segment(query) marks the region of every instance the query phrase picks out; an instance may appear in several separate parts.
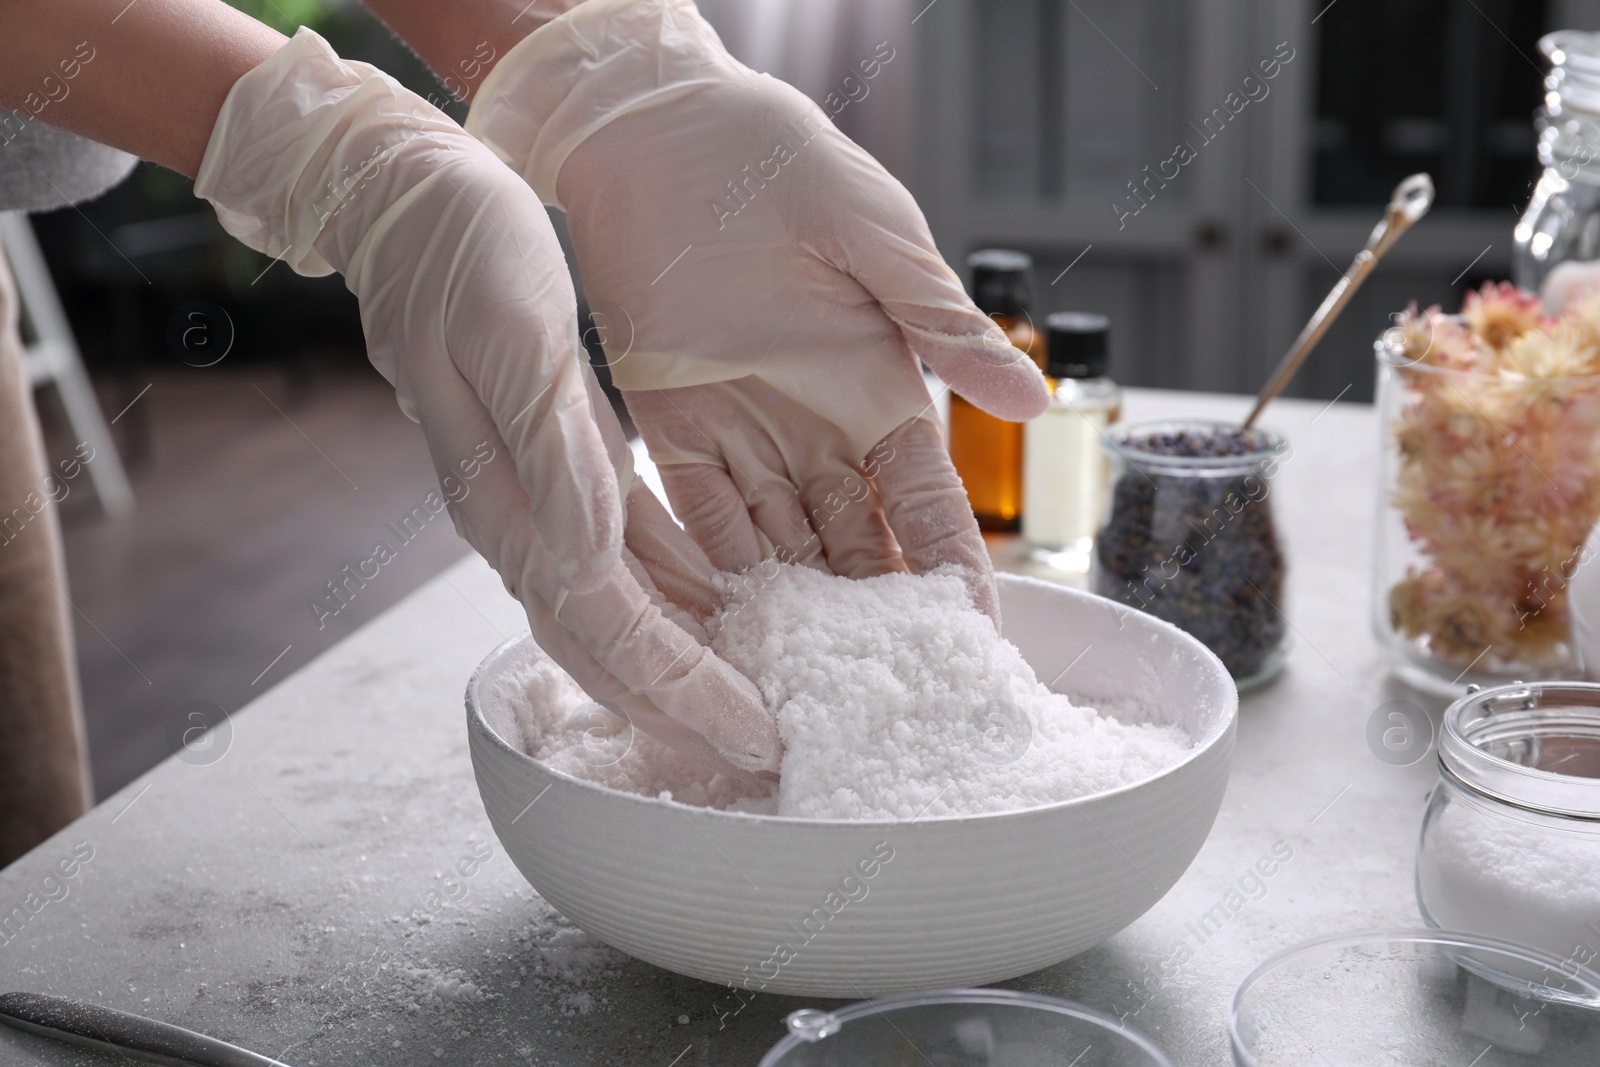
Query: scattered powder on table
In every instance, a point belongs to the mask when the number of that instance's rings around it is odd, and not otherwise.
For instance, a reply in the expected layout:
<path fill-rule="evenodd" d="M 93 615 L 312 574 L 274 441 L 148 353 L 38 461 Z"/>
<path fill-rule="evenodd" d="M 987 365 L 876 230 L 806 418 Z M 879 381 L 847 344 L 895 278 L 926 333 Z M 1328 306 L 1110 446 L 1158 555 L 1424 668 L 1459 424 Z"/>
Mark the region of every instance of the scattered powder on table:
<path fill-rule="evenodd" d="M 795 565 L 772 566 L 725 579 L 725 607 L 708 625 L 713 651 L 754 681 L 779 723 L 785 750 L 775 797 L 723 776 L 709 779 L 693 761 L 636 732 L 626 756 L 606 766 L 593 766 L 572 732 L 583 695 L 555 666 L 519 672 L 527 688 L 517 707 L 526 750 L 562 771 L 621 789 L 695 804 L 807 818 L 882 819 L 989 812 L 1041 805 L 1114 789 L 1155 775 L 1186 757 L 1191 741 L 1179 727 L 1118 721 L 1047 690 L 1014 645 L 999 636 L 988 618 L 971 606 L 965 582 L 953 568 L 918 576 L 897 573 L 856 581 Z"/>

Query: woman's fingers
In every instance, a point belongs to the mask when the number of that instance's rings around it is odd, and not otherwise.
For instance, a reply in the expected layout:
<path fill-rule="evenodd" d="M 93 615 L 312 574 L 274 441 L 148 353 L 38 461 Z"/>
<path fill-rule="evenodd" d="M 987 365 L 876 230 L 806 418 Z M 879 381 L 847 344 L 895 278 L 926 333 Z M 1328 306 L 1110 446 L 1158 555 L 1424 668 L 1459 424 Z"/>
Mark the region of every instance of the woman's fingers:
<path fill-rule="evenodd" d="M 927 420 L 913 419 L 885 438 L 874 475 L 888 525 L 898 542 L 906 567 L 913 573 L 923 573 L 950 563 L 961 568 L 976 605 L 999 625 L 1000 615 L 992 563 L 961 481 L 954 468 L 937 427 Z"/>
<path fill-rule="evenodd" d="M 936 424 L 918 417 L 908 420 L 860 457 L 846 457 L 845 437 L 825 418 L 752 377 L 707 385 L 626 394 L 630 409 L 657 460 L 670 501 L 683 525 L 720 570 L 742 572 L 769 554 L 784 562 L 818 567 L 855 579 L 900 571 L 925 572 L 950 563 L 963 569 L 977 606 L 998 621 L 998 602 L 989 555 Z"/>
<path fill-rule="evenodd" d="M 878 492 L 862 471 L 841 465 L 817 473 L 806 480 L 801 492 L 810 528 L 820 540 L 829 571 L 852 578 L 866 578 L 907 569 L 885 516 Z"/>
<path fill-rule="evenodd" d="M 807 526 L 799 489 L 784 454 L 774 440 L 786 433 L 786 427 L 772 425 L 736 381 L 672 389 L 628 392 L 623 395 L 660 471 L 671 507 L 686 529 L 721 571 L 738 572 L 753 566 L 770 553 L 787 562 L 822 567 L 822 544 Z"/>
<path fill-rule="evenodd" d="M 737 572 L 754 565 L 762 559 L 763 549 L 756 528 L 747 510 L 742 496 L 725 469 L 707 464 L 668 464 L 658 468 L 668 497 L 679 520 L 719 571 Z"/>
<path fill-rule="evenodd" d="M 875 298 L 884 313 L 897 325 L 909 348 L 958 394 L 996 417 L 1020 422 L 1043 413 L 1049 402 L 1049 392 L 1041 371 L 1030 357 L 1013 346 L 996 324 L 978 309 L 952 270 L 939 255 L 921 211 L 907 190 L 859 147 L 847 142 L 832 160 L 854 194 L 841 197 L 838 206 L 849 215 L 835 229 L 840 266 Z"/>
<path fill-rule="evenodd" d="M 713 553 L 702 551 L 693 527 L 681 530 L 666 509 L 647 487 L 639 482 L 627 496 L 626 546 L 644 566 L 656 586 L 669 601 L 702 622 L 716 611 L 718 600 L 714 573 L 719 570 L 739 570 L 742 566 L 724 566 Z M 750 531 L 750 541 L 754 546 L 753 530 L 741 507 L 738 514 Z M 759 549 L 753 549 L 751 555 L 751 565 L 759 560 Z M 719 548 L 718 553 L 726 557 L 731 548 Z"/>
<path fill-rule="evenodd" d="M 592 593 L 569 595 L 554 613 L 607 674 L 635 693 L 645 696 L 669 718 L 705 738 L 725 759 L 745 771 L 777 771 L 782 747 L 775 718 L 766 710 L 760 693 L 750 681 L 722 661 L 662 613 L 622 564 L 610 581 Z"/>
<path fill-rule="evenodd" d="M 823 555 L 822 544 L 808 525 L 798 489 L 782 469 L 774 470 L 764 466 L 757 469 L 756 481 L 747 498 L 747 505 L 752 522 L 772 547 L 772 554 L 780 561 L 827 570 L 828 566 Z"/>
<path fill-rule="evenodd" d="M 703 752 L 710 747 L 729 763 L 746 771 L 775 771 L 781 750 L 776 726 L 755 686 L 713 655 L 691 633 L 699 624 L 652 598 L 653 590 L 673 583 L 653 574 L 624 546 L 597 585 L 586 592 L 572 591 L 545 541 L 535 535 L 527 493 L 492 414 L 453 366 L 442 361 L 421 365 L 417 382 L 422 426 L 440 475 L 456 470 L 458 457 L 480 456 L 476 476 L 449 505 L 459 531 L 497 569 L 511 594 L 523 602 L 537 639 L 594 699 L 628 713 L 637 726 L 675 746 Z M 674 557 L 684 583 L 708 578 L 693 551 L 675 542 L 683 532 L 659 524 L 666 517 L 649 513 L 649 501 L 636 490 L 628 495 L 644 513 L 630 516 L 629 527 L 654 554 Z M 615 493 L 616 473 L 607 457 L 597 476 L 609 480 Z M 678 589 L 674 602 L 693 604 L 696 597 Z M 591 431 L 602 447 L 607 431 L 595 423 Z"/>
<path fill-rule="evenodd" d="M 708 773 L 746 774 L 750 772 L 736 766 L 719 753 L 715 745 L 699 732 L 669 716 L 649 699 L 633 692 L 603 669 L 570 629 L 558 621 L 542 601 L 535 597 L 524 602 L 534 639 L 553 660 L 577 680 L 588 695 L 609 709 L 623 714 L 630 724 L 680 752 L 698 758 Z"/>

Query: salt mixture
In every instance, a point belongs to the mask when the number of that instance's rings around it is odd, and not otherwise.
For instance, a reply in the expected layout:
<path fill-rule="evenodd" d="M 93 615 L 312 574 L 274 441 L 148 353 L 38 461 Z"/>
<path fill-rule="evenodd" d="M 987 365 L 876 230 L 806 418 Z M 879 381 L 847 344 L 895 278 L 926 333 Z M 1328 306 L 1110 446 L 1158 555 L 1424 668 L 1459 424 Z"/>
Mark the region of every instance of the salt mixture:
<path fill-rule="evenodd" d="M 776 791 L 720 776 L 710 777 L 691 760 L 634 730 L 624 755 L 596 758 L 589 731 L 602 714 L 560 670 L 537 654 L 513 679 L 525 689 L 517 712 L 525 749 L 558 770 L 617 788 L 698 805 L 808 818 L 883 819 L 991 812 L 1041 805 L 1114 789 L 1152 776 L 1184 759 L 1192 742 L 1179 727 L 1120 721 L 1048 691 L 1015 646 L 998 635 L 989 619 L 971 606 L 965 584 L 953 568 L 922 576 L 894 574 L 854 581 L 796 565 L 771 566 L 727 579 L 725 609 L 708 624 L 713 651 L 753 680 L 776 715 L 785 749 Z"/>
<path fill-rule="evenodd" d="M 1441 806 L 1427 827 L 1424 847 L 1419 851 L 1418 886 L 1432 918 L 1444 927 L 1489 934 L 1540 948 L 1556 957 L 1593 969 L 1600 958 L 1600 838 L 1574 819 L 1574 830 L 1563 832 L 1529 816 L 1524 824 L 1475 800 L 1464 799 Z"/>
<path fill-rule="evenodd" d="M 776 813 L 772 788 L 744 779 L 709 773 L 700 762 L 638 730 L 592 701 L 566 673 L 529 640 L 521 649 L 524 660 L 512 664 L 493 684 L 513 707 L 522 736 L 522 749 L 555 770 L 616 789 L 706 807 Z"/>

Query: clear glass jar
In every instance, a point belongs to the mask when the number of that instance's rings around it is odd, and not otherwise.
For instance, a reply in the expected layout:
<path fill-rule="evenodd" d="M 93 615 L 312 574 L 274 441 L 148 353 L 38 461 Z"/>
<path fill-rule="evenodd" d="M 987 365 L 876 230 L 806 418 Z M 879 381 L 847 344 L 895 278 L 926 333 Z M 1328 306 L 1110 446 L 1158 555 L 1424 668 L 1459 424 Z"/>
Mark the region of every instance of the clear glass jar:
<path fill-rule="evenodd" d="M 1583 675 L 1572 638 L 1568 590 L 1584 556 L 1584 545 L 1600 513 L 1600 377 L 1524 378 L 1442 366 L 1408 357 L 1402 330 L 1387 331 L 1377 340 L 1380 491 L 1374 565 L 1374 629 L 1402 678 L 1425 689 L 1458 697 L 1468 684 L 1495 685 L 1512 679 L 1545 680 Z"/>
<path fill-rule="evenodd" d="M 1563 961 L 1568 974 L 1600 969 L 1600 731 L 1600 684 L 1575 682 L 1514 684 L 1482 690 L 1455 702 L 1445 713 L 1439 747 L 1440 780 L 1430 799 L 1422 824 L 1416 867 L 1416 890 L 1422 917 L 1432 927 L 1488 935 L 1539 948 Z"/>
<path fill-rule="evenodd" d="M 1566 30 L 1543 36 L 1538 45 L 1552 66 L 1545 80 L 1545 103 L 1534 118 L 1539 134 L 1538 155 L 1544 171 L 1514 232 L 1513 279 L 1518 286 L 1536 292 L 1554 266 L 1568 260 L 1593 260 L 1600 256 L 1600 34 Z"/>
<path fill-rule="evenodd" d="M 1271 481 L 1292 455 L 1286 439 L 1271 430 L 1253 429 L 1246 448 L 1229 455 L 1174 455 L 1158 450 L 1157 442 L 1188 433 L 1202 438 L 1238 432 L 1236 425 L 1215 420 L 1189 419 L 1135 423 L 1115 430 L 1105 438 L 1111 488 L 1107 516 L 1096 539 L 1092 583 L 1095 592 L 1143 610 L 1185 629 L 1218 655 L 1242 690 L 1271 678 L 1284 664 L 1288 626 L 1284 610 L 1285 560 L 1271 502 Z"/>

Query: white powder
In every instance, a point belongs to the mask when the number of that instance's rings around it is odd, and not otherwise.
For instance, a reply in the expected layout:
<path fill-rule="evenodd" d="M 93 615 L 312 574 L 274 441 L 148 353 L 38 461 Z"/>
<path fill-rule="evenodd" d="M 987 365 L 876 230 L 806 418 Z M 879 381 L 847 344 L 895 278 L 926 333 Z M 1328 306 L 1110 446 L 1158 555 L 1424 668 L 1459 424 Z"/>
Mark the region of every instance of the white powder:
<path fill-rule="evenodd" d="M 702 805 L 809 818 L 882 819 L 1001 811 L 1052 803 L 1120 787 L 1152 776 L 1185 758 L 1191 741 L 1179 727 L 1124 722 L 1075 705 L 1042 685 L 1014 645 L 998 636 L 988 618 L 970 606 L 966 585 L 954 570 L 852 580 L 797 566 L 768 567 L 725 579 L 726 605 L 708 627 L 714 652 L 753 680 L 778 719 L 785 750 L 776 797 L 719 775 L 708 781 L 693 762 L 635 730 L 630 749 L 618 760 L 583 731 L 597 722 L 578 688 L 551 664 L 518 674 L 525 691 L 517 710 L 526 750 L 556 769 L 617 788 Z"/>
<path fill-rule="evenodd" d="M 557 771 L 623 791 L 675 800 L 690 805 L 771 813 L 775 810 L 771 787 L 718 774 L 708 775 L 704 767 L 696 760 L 636 729 L 590 700 L 575 682 L 530 641 L 523 648 L 528 659 L 513 665 L 505 674 L 500 699 L 510 696 L 520 730 L 523 750 Z"/>
<path fill-rule="evenodd" d="M 596 1007 L 609 1005 L 609 998 L 588 988 L 614 985 L 629 957 L 594 938 L 571 923 L 541 901 L 542 907 L 528 928 L 515 936 L 524 952 L 533 954 L 532 969 L 522 965 L 518 982 L 534 986 L 546 1000 L 553 1001 L 562 1015 L 589 1015 Z"/>
<path fill-rule="evenodd" d="M 1109 790 L 1153 775 L 1185 757 L 1190 740 L 1179 728 L 1125 723 L 1079 707 L 1042 685 L 1017 648 L 997 634 L 990 620 L 971 606 L 965 584 L 954 569 L 923 576 L 892 574 L 856 581 L 797 566 L 783 566 L 770 582 L 759 571 L 730 583 L 730 600 L 712 626 L 712 650 L 755 681 L 779 722 L 785 749 L 778 795 L 779 814 L 803 817 L 853 819 L 903 818 L 998 811 L 1045 804 Z"/>
<path fill-rule="evenodd" d="M 1445 928 L 1472 931 L 1538 947 L 1558 958 L 1600 969 L 1600 831 L 1574 820 L 1570 830 L 1556 830 L 1550 821 L 1515 815 L 1477 800 L 1452 795 L 1431 817 L 1418 858 L 1418 885 L 1431 917 Z"/>

